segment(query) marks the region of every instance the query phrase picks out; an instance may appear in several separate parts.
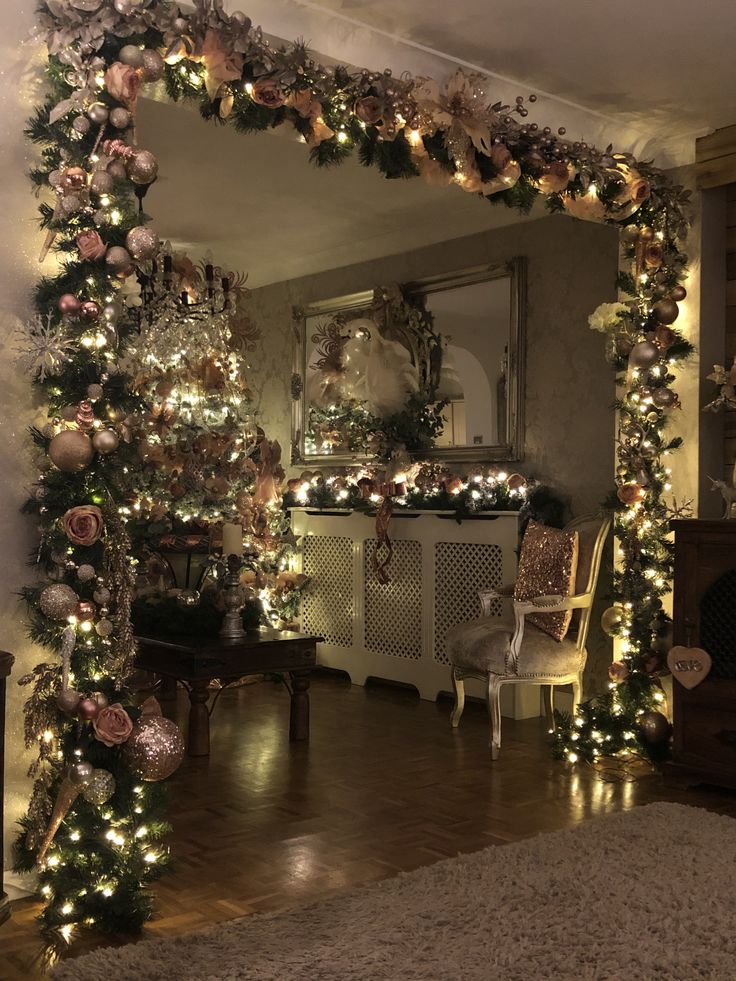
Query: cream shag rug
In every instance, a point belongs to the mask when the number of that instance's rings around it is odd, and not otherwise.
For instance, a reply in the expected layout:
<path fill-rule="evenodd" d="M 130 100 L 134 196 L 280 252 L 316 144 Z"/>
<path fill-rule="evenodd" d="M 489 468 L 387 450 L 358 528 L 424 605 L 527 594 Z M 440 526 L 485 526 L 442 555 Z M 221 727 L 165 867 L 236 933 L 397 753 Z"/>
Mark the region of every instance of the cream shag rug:
<path fill-rule="evenodd" d="M 736 919 L 734 877 L 736 866 L 736 821 L 704 810 L 659 802 L 586 823 L 578 827 L 444 861 L 309 907 L 274 915 L 248 917 L 184 937 L 97 951 L 63 963 L 52 974 L 55 981 L 343 981 L 535 981 L 541 979 L 681 981 L 736 978 Z"/>

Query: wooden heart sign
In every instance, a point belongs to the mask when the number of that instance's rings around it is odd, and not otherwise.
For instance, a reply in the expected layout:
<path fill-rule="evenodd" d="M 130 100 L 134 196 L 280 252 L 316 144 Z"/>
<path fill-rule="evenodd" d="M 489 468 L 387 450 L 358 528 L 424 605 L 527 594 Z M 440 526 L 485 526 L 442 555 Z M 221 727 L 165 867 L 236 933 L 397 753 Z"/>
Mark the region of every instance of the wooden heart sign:
<path fill-rule="evenodd" d="M 690 648 L 682 646 L 675 646 L 668 652 L 667 663 L 673 676 L 688 690 L 692 689 L 705 679 L 711 669 L 712 661 L 710 656 L 705 650 L 698 648 Z"/>

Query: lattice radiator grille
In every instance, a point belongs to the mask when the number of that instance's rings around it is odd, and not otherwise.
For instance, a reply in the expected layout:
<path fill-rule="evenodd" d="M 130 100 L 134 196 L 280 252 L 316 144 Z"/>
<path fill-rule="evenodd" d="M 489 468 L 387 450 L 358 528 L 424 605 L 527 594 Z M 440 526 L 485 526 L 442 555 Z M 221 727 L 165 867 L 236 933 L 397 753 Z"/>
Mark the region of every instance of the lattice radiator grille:
<path fill-rule="evenodd" d="M 303 572 L 313 580 L 301 604 L 302 630 L 307 633 L 321 635 L 328 644 L 349 648 L 353 643 L 353 620 L 354 614 L 353 591 L 352 539 L 347 537 L 308 535 L 304 537 Z"/>
<path fill-rule="evenodd" d="M 499 545 L 445 542 L 436 542 L 435 548 L 434 660 L 444 664 L 449 664 L 446 652 L 446 635 L 449 628 L 459 623 L 474 619 L 480 615 L 478 593 L 481 589 L 502 585 L 502 549 Z M 492 615 L 499 616 L 502 612 L 500 600 L 491 606 Z"/>
<path fill-rule="evenodd" d="M 422 653 L 422 545 L 416 541 L 395 541 L 393 557 L 389 567 L 390 583 L 384 586 L 377 581 L 372 565 L 372 559 L 377 543 L 375 539 L 367 539 L 365 543 L 364 559 L 365 593 L 365 634 L 364 643 L 367 650 L 398 658 L 419 659 Z"/>

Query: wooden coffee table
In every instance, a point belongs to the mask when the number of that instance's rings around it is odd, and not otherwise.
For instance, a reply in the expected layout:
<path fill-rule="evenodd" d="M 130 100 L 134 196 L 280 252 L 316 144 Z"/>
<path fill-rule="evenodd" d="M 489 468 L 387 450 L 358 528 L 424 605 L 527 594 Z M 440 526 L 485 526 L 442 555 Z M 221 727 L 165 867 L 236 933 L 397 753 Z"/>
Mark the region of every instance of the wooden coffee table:
<path fill-rule="evenodd" d="M 248 633 L 243 639 L 195 638 L 169 635 L 165 637 L 138 636 L 137 667 L 182 682 L 188 691 L 190 702 L 188 752 L 189 756 L 207 756 L 210 751 L 210 715 L 216 703 L 219 690 L 209 706 L 209 684 L 217 678 L 224 687 L 249 674 L 272 673 L 282 675 L 291 697 L 289 737 L 292 741 L 309 740 L 309 694 L 310 672 L 316 663 L 316 645 L 322 638 L 289 631 L 262 629 Z"/>

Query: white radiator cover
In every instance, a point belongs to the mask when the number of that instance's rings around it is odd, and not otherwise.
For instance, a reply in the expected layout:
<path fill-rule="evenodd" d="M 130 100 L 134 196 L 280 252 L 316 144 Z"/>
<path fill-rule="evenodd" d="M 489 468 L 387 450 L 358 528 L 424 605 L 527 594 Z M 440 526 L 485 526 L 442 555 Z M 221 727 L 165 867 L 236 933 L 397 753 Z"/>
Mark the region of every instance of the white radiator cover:
<path fill-rule="evenodd" d="M 301 570 L 313 580 L 301 603 L 301 630 L 326 638 L 318 647 L 319 663 L 348 673 L 353 684 L 364 685 L 370 677 L 413 685 L 423 699 L 435 700 L 439 693 L 452 690 L 445 646 L 447 628 L 480 615 L 478 590 L 515 581 L 518 540 L 518 513 L 493 512 L 459 522 L 448 512 L 395 512 L 388 527 L 394 550 L 388 586 L 377 582 L 371 562 L 376 543 L 375 518 L 360 512 L 324 512 L 307 508 L 292 509 L 292 531 L 302 538 L 300 554 Z M 525 686 L 505 686 L 504 714 L 518 719 L 540 715 L 538 690 Z M 468 681 L 465 688 L 470 695 L 486 696 L 483 683 Z M 501 614 L 500 602 L 494 613 Z"/>

